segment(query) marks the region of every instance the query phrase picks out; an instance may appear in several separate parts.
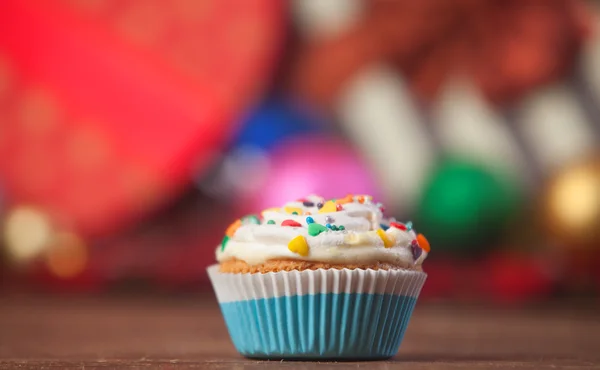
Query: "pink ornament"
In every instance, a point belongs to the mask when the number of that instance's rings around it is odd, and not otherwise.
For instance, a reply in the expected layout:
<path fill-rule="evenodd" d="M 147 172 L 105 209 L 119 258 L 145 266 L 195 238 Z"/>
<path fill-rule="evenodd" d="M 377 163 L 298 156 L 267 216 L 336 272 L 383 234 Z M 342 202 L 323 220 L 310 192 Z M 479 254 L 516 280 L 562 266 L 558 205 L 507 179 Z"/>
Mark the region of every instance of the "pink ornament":
<path fill-rule="evenodd" d="M 381 192 L 375 181 L 375 177 L 368 167 L 346 142 L 322 136 L 309 136 L 295 139 L 281 143 L 270 155 L 270 162 L 260 188 L 256 194 L 246 194 L 240 205 L 244 209 L 263 209 L 283 204 L 294 199 L 301 199 L 309 194 L 316 194 L 328 199 L 335 198 L 347 193 L 364 194 L 371 194 L 377 199 L 382 199 L 378 196 Z"/>

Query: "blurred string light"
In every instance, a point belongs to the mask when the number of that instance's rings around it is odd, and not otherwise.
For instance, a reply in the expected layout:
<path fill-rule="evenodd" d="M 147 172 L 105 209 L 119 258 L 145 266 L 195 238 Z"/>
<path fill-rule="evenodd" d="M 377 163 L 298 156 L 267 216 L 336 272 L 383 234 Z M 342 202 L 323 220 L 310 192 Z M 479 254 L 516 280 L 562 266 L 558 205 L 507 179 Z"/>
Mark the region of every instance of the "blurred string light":
<path fill-rule="evenodd" d="M 595 240 L 597 246 L 600 235 L 600 157 L 568 167 L 558 173 L 550 182 L 544 197 L 542 215 L 548 232 L 569 245 L 593 245 Z"/>
<path fill-rule="evenodd" d="M 562 83 L 558 83 L 535 92 L 521 102 L 519 112 L 520 123 L 517 127 L 522 134 L 525 142 L 530 147 L 544 173 L 551 173 L 578 159 L 591 154 L 597 144 L 593 128 L 594 123 L 586 114 L 573 90 L 568 86 Z"/>
<path fill-rule="evenodd" d="M 501 172 L 505 172 L 516 179 L 523 180 L 521 185 L 528 185 L 531 170 L 517 141 L 510 129 L 508 123 L 499 110 L 495 110 L 473 83 L 467 79 L 454 77 L 441 90 L 440 99 L 433 104 L 433 124 L 441 146 L 446 153 L 476 161 L 485 167 Z"/>
<path fill-rule="evenodd" d="M 88 247 L 84 240 L 79 236 L 70 232 L 58 232 L 51 245 L 48 249 L 46 255 L 46 265 L 49 271 L 56 277 L 66 279 L 74 277 L 80 274 L 85 268 L 88 263 L 89 256 Z"/>
<path fill-rule="evenodd" d="M 17 263 L 25 263 L 39 256 L 42 252 L 46 250 L 52 240 L 53 232 L 51 221 L 47 215 L 40 210 L 30 206 L 17 206 L 8 212 L 5 218 L 3 229 L 3 236 L 9 258 Z"/>
<path fill-rule="evenodd" d="M 292 11 L 298 28 L 304 37 L 311 39 L 324 38 L 329 38 L 338 35 L 357 22 L 364 12 L 366 5 L 364 1 L 360 0 L 296 0 L 292 2 Z"/>
<path fill-rule="evenodd" d="M 435 149 L 429 134 L 423 124 L 417 106 L 413 103 L 403 79 L 392 69 L 384 65 L 375 65 L 361 71 L 349 82 L 348 87 L 341 96 L 337 108 L 343 127 L 374 170 L 382 186 L 384 198 L 391 206 L 391 211 L 404 211 L 413 207 L 414 200 L 418 197 L 421 186 L 435 158 Z"/>

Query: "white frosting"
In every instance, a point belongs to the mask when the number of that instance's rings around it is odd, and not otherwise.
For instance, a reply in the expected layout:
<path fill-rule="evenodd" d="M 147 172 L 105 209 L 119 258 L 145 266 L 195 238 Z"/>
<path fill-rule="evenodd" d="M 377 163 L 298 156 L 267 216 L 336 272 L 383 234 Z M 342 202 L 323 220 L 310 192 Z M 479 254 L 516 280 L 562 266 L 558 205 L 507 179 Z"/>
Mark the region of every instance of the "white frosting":
<path fill-rule="evenodd" d="M 325 199 L 312 195 L 305 199 L 314 203 L 314 206 L 305 206 L 299 201 L 287 203 L 283 208 L 263 211 L 261 224 L 245 223 L 237 229 L 224 248 L 218 247 L 216 253 L 217 261 L 222 262 L 235 258 L 251 265 L 261 264 L 271 259 L 293 259 L 318 262 L 349 264 L 367 264 L 373 262 L 382 262 L 411 267 L 419 266 L 428 254 L 423 250 L 419 258 L 415 261 L 411 242 L 417 237 L 413 230 L 405 231 L 392 227 L 388 228 L 385 232 L 392 245 L 386 248 L 382 239 L 377 232 L 382 222 L 387 224 L 388 220 L 383 219 L 379 204 L 372 203 L 368 197 L 363 203 L 356 201 L 342 205 L 343 210 L 326 213 L 319 213 L 318 203 L 324 203 Z M 323 225 L 330 224 L 338 226 L 343 225 L 346 230 L 340 231 L 327 230 L 316 236 L 309 235 L 307 217 L 312 217 L 315 223 Z M 304 236 L 308 245 L 308 255 L 303 256 L 288 249 L 288 243 L 299 235 Z M 284 220 L 292 220 L 300 223 L 302 227 L 280 226 Z M 287 207 L 299 208 L 302 214 L 296 215 L 289 213 Z M 270 219 L 276 224 L 266 224 Z M 310 215 L 303 214 L 310 211 Z"/>

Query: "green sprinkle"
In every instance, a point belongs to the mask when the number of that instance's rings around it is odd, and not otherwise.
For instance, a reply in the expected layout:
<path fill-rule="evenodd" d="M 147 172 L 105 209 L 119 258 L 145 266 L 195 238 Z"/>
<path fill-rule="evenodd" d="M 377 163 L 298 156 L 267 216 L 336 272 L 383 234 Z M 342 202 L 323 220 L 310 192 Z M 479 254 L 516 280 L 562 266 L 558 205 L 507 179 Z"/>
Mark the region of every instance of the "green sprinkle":
<path fill-rule="evenodd" d="M 269 220 L 268 219 L 267 224 L 275 224 L 275 221 L 273 220 Z"/>
<path fill-rule="evenodd" d="M 227 244 L 230 239 L 230 237 L 226 235 L 225 235 L 221 243 L 221 251 L 223 252 L 225 249 Z"/>
<path fill-rule="evenodd" d="M 308 234 L 312 236 L 316 236 L 323 232 L 327 231 L 328 229 L 324 226 L 320 224 L 316 223 L 310 223 L 312 224 L 308 224 Z"/>
<path fill-rule="evenodd" d="M 242 218 L 242 222 L 245 224 L 260 224 L 260 219 L 255 215 L 249 215 Z"/>
<path fill-rule="evenodd" d="M 293 211 L 292 214 L 293 215 L 298 215 L 298 212 L 297 211 Z"/>
<path fill-rule="evenodd" d="M 337 231 L 338 229 L 339 228 L 335 225 L 332 225 L 331 228 L 333 231 Z"/>
<path fill-rule="evenodd" d="M 345 230 L 345 226 L 341 225 L 340 225 L 338 229 L 341 230 Z"/>

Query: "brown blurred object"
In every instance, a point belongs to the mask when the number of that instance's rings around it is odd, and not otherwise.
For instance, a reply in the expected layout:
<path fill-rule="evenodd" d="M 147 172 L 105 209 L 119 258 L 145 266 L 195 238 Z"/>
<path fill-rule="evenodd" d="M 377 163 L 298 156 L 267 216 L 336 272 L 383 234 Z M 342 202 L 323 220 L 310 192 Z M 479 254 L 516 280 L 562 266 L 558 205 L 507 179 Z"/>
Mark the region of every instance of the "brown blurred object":
<path fill-rule="evenodd" d="M 532 88 L 558 78 L 571 69 L 584 40 L 591 30 L 591 11 L 579 0 L 450 0 L 429 0 L 416 2 L 403 0 L 393 2 L 372 0 L 362 20 L 344 34 L 336 38 L 323 40 L 317 43 L 304 45 L 304 50 L 300 51 L 291 81 L 294 90 L 311 100 L 325 106 L 331 105 L 350 77 L 363 67 L 376 62 L 390 62 L 404 73 L 414 93 L 424 101 L 432 101 L 447 78 L 456 74 L 469 76 L 493 103 L 506 103 L 518 98 Z"/>

